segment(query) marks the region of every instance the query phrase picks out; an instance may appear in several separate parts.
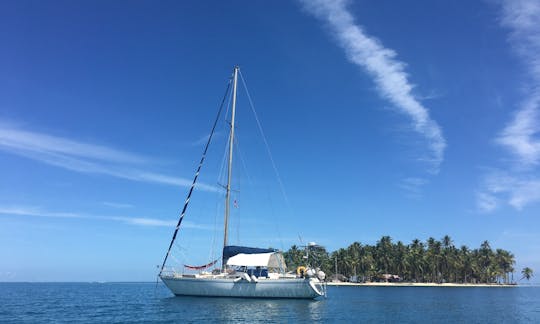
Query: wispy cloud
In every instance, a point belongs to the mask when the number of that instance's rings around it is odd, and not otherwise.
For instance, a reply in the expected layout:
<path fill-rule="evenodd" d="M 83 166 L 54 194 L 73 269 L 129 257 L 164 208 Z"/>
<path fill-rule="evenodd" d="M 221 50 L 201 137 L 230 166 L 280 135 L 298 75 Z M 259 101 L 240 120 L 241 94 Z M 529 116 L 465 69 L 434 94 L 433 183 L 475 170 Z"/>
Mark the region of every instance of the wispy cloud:
<path fill-rule="evenodd" d="M 355 23 L 353 16 L 346 7 L 348 0 L 300 0 L 306 10 L 326 23 L 351 62 L 366 70 L 374 79 L 380 94 L 391 102 L 403 113 L 410 116 L 414 130 L 425 137 L 429 143 L 431 154 L 425 160 L 430 162 L 433 172 L 438 172 L 440 165 L 443 160 L 446 143 L 439 125 L 429 116 L 429 112 L 412 93 L 414 85 L 409 82 L 404 63 L 396 59 L 396 52 L 383 46 L 379 40 L 366 34 L 361 26 Z"/>
<path fill-rule="evenodd" d="M 540 18 L 540 0 L 505 0 L 501 2 L 502 8 L 502 18 L 501 23 L 510 30 L 509 42 L 514 50 L 521 59 L 527 70 L 530 79 L 525 89 L 525 98 L 514 117 L 497 138 L 497 142 L 507 148 L 517 156 L 519 162 L 526 166 L 537 165 L 540 161 L 540 142 L 538 135 L 540 128 L 540 118 L 539 114 L 540 98 L 540 30 L 539 26 Z"/>
<path fill-rule="evenodd" d="M 146 158 L 138 155 L 103 146 L 75 141 L 45 134 L 36 133 L 18 129 L 9 126 L 4 123 L 0 123 L 0 145 L 7 149 L 31 151 L 32 152 L 54 154 L 78 157 L 109 162 L 128 163 L 132 164 L 149 162 Z"/>
<path fill-rule="evenodd" d="M 504 203 L 509 205 L 519 210 L 530 204 L 540 202 L 540 179 L 525 175 L 506 172 L 498 170 L 493 170 L 484 177 L 483 190 L 477 194 L 477 204 L 480 211 L 487 212 L 494 211 Z"/>
<path fill-rule="evenodd" d="M 206 144 L 209 138 L 209 134 L 205 134 L 207 135 L 204 135 L 199 138 L 191 143 L 192 146 L 202 146 Z M 221 136 L 221 133 L 217 131 L 213 133 L 213 139 Z"/>
<path fill-rule="evenodd" d="M 101 203 L 103 204 L 102 205 L 109 207 L 117 208 L 122 209 L 131 208 L 135 207 L 131 204 L 114 202 L 109 202 L 105 201 Z"/>
<path fill-rule="evenodd" d="M 426 185 L 428 182 L 426 179 L 414 177 L 410 177 L 402 179 L 400 183 L 398 183 L 398 187 L 406 191 L 408 196 L 411 198 L 420 198 L 422 195 L 422 187 Z"/>
<path fill-rule="evenodd" d="M 504 129 L 496 139 L 496 142 L 510 150 L 516 156 L 516 160 L 522 167 L 531 167 L 537 165 L 540 160 L 540 141 L 534 136 L 539 132 L 540 128 L 538 109 L 540 102 L 540 93 L 531 95 L 521 107 L 512 120 Z"/>
<path fill-rule="evenodd" d="M 514 116 L 495 139 L 496 143 L 506 148 L 513 158 L 512 163 L 508 168 L 511 172 L 494 171 L 485 176 L 483 189 L 477 194 L 477 203 L 480 210 L 485 211 L 492 211 L 496 209 L 504 202 L 519 210 L 530 204 L 540 202 L 540 178 L 538 178 L 536 168 L 540 162 L 540 36 L 540 0 L 502 0 L 497 2 L 501 5 L 501 25 L 510 30 L 509 43 L 522 62 L 527 72 L 527 77 L 522 87 L 524 98 Z"/>
<path fill-rule="evenodd" d="M 11 216 L 25 216 L 38 217 L 57 218 L 80 219 L 107 221 L 114 221 L 132 225 L 167 227 L 173 227 L 177 225 L 177 220 L 171 220 L 173 219 L 166 220 L 157 218 L 139 217 L 115 216 L 110 216 L 94 215 L 70 212 L 55 212 L 47 211 L 37 207 L 19 206 L 0 206 L 0 214 Z M 204 230 L 212 230 L 211 226 L 196 224 L 185 220 L 182 224 L 183 227 L 188 228 Z"/>
<path fill-rule="evenodd" d="M 35 160 L 44 163 L 76 172 L 85 173 L 101 174 L 134 181 L 189 187 L 192 182 L 191 180 L 148 171 L 140 169 L 143 165 L 147 166 L 151 161 L 151 159 L 132 153 L 100 145 L 86 143 L 42 133 L 28 131 L 0 122 L 0 150 Z M 216 187 L 207 184 L 199 183 L 196 188 L 207 191 L 217 191 Z"/>
<path fill-rule="evenodd" d="M 476 197 L 477 207 L 479 211 L 484 212 L 491 212 L 498 208 L 500 203 L 499 204 L 499 199 L 493 194 L 488 192 L 482 191 L 483 192 L 478 192 L 476 193 Z"/>

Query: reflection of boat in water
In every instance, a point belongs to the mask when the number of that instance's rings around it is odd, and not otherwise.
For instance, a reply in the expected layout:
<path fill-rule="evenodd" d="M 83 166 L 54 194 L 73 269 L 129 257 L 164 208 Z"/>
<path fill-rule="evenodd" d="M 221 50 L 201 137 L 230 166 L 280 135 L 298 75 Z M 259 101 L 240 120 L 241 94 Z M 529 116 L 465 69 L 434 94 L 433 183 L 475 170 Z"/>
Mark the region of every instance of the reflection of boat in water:
<path fill-rule="evenodd" d="M 317 269 L 304 269 L 295 273 L 287 273 L 286 265 L 282 254 L 278 250 L 228 245 L 228 224 L 230 209 L 230 201 L 234 135 L 235 125 L 236 94 L 239 68 L 235 66 L 232 79 L 232 103 L 229 142 L 228 173 L 226 189 L 224 230 L 224 239 L 221 268 L 208 272 L 202 271 L 196 274 L 185 274 L 165 269 L 165 266 L 183 219 L 196 182 L 219 117 L 219 111 L 194 178 L 193 184 L 190 190 L 160 271 L 159 276 L 168 288 L 176 295 L 205 296 L 237 297 L 278 298 L 303 298 L 310 299 L 325 295 L 326 288 L 323 282 L 325 274 Z M 186 266 L 189 270 L 203 270 L 215 265 L 218 259 L 208 264 L 201 266 Z"/>

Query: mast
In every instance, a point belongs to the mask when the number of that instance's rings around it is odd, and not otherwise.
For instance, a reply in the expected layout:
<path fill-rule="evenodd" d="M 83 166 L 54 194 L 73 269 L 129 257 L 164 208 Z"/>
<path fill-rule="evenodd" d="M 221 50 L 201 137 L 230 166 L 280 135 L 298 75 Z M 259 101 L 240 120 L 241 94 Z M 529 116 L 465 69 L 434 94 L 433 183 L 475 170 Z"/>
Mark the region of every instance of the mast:
<path fill-rule="evenodd" d="M 227 246 L 228 242 L 228 223 L 230 212 L 230 199 L 231 185 L 232 173 L 233 151 L 234 142 L 235 120 L 236 99 L 237 89 L 237 82 L 239 67 L 235 65 L 233 76 L 233 84 L 232 107 L 232 111 L 230 129 L 229 148 L 228 169 L 228 173 L 226 189 L 225 211 L 224 220 L 224 240 L 223 247 Z M 225 268 L 225 264 L 223 259 L 223 269 Z"/>

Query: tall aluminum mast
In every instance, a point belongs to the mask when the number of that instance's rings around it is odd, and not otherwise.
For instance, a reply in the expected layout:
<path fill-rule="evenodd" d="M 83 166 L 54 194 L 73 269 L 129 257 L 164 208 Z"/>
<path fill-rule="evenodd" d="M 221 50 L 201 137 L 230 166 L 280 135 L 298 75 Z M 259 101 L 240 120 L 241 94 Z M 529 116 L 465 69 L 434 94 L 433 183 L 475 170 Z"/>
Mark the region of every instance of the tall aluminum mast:
<path fill-rule="evenodd" d="M 232 170 L 233 152 L 234 142 L 235 120 L 236 99 L 237 87 L 237 80 L 239 68 L 238 66 L 235 66 L 233 76 L 233 87 L 232 106 L 231 125 L 230 123 L 231 131 L 230 129 L 229 148 L 228 171 L 228 175 L 226 189 L 225 211 L 224 220 L 224 248 L 228 243 L 228 223 L 230 211 L 230 194 L 231 188 Z M 225 264 L 223 264 L 223 268 L 225 268 Z"/>

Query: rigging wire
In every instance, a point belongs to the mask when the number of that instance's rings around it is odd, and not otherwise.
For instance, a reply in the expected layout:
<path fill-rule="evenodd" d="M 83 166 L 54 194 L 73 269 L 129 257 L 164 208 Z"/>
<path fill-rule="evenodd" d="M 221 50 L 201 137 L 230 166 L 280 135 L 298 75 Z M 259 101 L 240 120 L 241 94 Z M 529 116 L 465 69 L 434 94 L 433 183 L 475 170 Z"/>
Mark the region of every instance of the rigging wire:
<path fill-rule="evenodd" d="M 211 255 L 210 260 L 213 260 L 217 258 L 216 253 L 217 249 L 216 245 L 217 245 L 216 239 L 218 235 L 218 218 L 222 212 L 221 208 L 222 206 L 222 199 L 217 199 L 215 203 L 214 224 L 213 230 L 213 234 L 210 253 Z M 225 167 L 227 158 L 229 141 L 230 141 L 230 137 L 227 136 L 228 139 L 225 146 L 222 157 L 217 177 L 218 186 L 222 188 L 222 183 L 225 177 Z M 224 116 L 225 121 L 229 113 L 231 106 L 232 96 L 229 95 Z M 223 130 L 226 134 L 226 128 L 224 125 Z"/>
<path fill-rule="evenodd" d="M 237 175 L 237 179 L 238 187 L 237 187 L 234 199 L 234 206 L 237 210 L 235 219 L 236 223 L 236 240 L 237 244 L 240 244 L 240 227 L 242 214 L 242 210 L 238 208 L 238 202 L 241 197 L 242 188 L 241 177 Z M 239 147 L 239 136 L 237 132 L 235 139 L 235 144 L 234 148 L 236 149 L 237 155 L 239 157 L 246 172 L 246 176 L 248 179 L 248 183 L 250 183 L 249 175 L 247 173 L 247 169 L 245 166 L 244 160 Z"/>
<path fill-rule="evenodd" d="M 272 154 L 261 124 L 257 114 L 252 100 L 250 95 L 244 78 L 240 70 L 239 72 L 243 85 L 247 95 L 249 103 L 255 118 L 258 128 L 263 140 L 272 165 L 274 171 L 278 180 L 282 194 L 288 206 L 291 210 L 289 201 L 286 193 L 274 159 Z"/>
<path fill-rule="evenodd" d="M 245 161 L 244 157 L 240 149 L 240 143 L 238 138 L 235 142 L 236 142 L 236 146 L 235 146 L 242 165 L 244 171 L 249 185 L 253 186 L 253 184 L 254 184 L 250 175 L 248 172 L 247 165 Z"/>
<path fill-rule="evenodd" d="M 280 189 L 288 209 L 292 216 L 294 217 L 294 212 L 292 208 L 287 195 L 282 181 L 272 154 L 261 124 L 252 99 L 251 97 L 244 78 L 242 73 L 239 69 L 240 78 L 244 87 L 250 106 L 255 118 L 257 126 L 262 138 L 266 148 L 267 153 L 271 162 L 273 169 L 278 181 Z M 280 242 L 283 250 L 283 242 L 280 234 Z M 279 233 L 279 227 L 278 230 Z"/>
<path fill-rule="evenodd" d="M 230 79 L 227 85 L 225 93 L 219 107 L 218 113 L 212 127 L 208 140 L 206 144 L 200 161 L 187 197 L 176 227 L 167 252 L 164 258 L 159 274 L 161 274 L 164 268 L 172 247 L 174 243 L 189 203 L 192 193 L 194 189 L 207 152 L 217 124 L 224 104 L 229 92 L 229 90 L 232 80 Z"/>
<path fill-rule="evenodd" d="M 175 243 L 176 249 L 178 254 L 181 259 L 179 260 L 175 258 L 174 259 L 178 264 L 179 267 L 181 267 L 182 263 L 191 258 L 191 253 L 192 249 L 190 245 L 186 246 L 179 246 L 176 244 Z M 180 260 L 183 260 L 181 263 Z M 174 257 L 174 255 L 171 256 Z"/>

